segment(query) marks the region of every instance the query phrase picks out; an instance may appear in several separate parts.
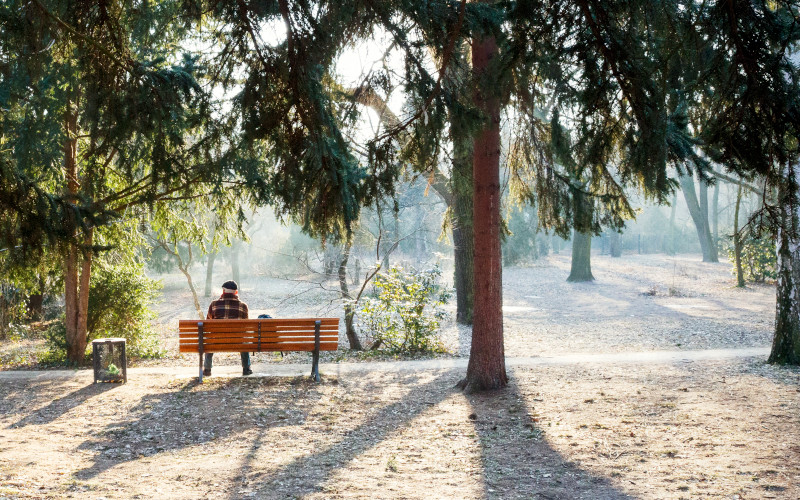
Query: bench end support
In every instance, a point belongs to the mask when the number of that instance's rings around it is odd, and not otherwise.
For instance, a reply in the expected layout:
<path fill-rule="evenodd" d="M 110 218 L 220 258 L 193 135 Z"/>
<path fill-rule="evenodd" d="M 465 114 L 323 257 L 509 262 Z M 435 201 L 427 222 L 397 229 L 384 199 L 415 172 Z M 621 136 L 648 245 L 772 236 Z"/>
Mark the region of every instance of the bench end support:
<path fill-rule="evenodd" d="M 321 321 L 317 320 L 315 323 L 315 345 L 313 353 L 312 364 L 312 371 L 311 376 L 314 381 L 320 382 L 319 365 L 320 341 L 320 333 Z"/>
<path fill-rule="evenodd" d="M 198 322 L 198 342 L 199 364 L 199 382 L 202 383 L 203 381 L 203 372 L 204 350 L 204 343 L 203 326 L 203 322 Z"/>

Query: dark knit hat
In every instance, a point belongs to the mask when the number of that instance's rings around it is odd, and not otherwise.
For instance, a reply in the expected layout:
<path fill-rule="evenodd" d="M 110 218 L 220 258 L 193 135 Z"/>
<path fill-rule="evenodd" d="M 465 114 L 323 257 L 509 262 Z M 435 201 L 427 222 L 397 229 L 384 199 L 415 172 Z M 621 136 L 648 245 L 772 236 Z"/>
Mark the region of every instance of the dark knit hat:
<path fill-rule="evenodd" d="M 222 284 L 222 288 L 233 290 L 238 290 L 238 287 L 236 282 L 232 280 L 229 280 Z"/>

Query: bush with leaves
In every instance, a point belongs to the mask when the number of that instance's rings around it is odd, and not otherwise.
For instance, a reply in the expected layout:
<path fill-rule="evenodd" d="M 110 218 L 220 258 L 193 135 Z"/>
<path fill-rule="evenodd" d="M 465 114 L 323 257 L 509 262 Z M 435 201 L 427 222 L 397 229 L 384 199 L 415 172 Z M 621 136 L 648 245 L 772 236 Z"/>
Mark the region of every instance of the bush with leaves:
<path fill-rule="evenodd" d="M 761 237 L 750 230 L 745 230 L 742 235 L 742 249 L 741 254 L 743 273 L 745 281 L 762 283 L 768 280 L 773 280 L 777 278 L 777 257 L 775 244 L 774 240 L 765 235 Z M 732 238 L 727 240 L 727 251 L 731 262 L 735 262 L 735 250 Z M 732 271 L 735 276 L 736 272 L 735 266 Z"/>
<path fill-rule="evenodd" d="M 161 357 L 165 352 L 157 334 L 153 330 L 150 323 L 155 316 L 150 307 L 160 287 L 160 283 L 145 276 L 140 266 L 114 266 L 101 263 L 94 271 L 90 287 L 87 321 L 88 341 L 105 337 L 118 337 L 127 339 L 127 352 L 130 356 L 141 357 Z M 45 333 L 49 350 L 48 361 L 57 362 L 66 360 L 66 331 L 63 317 Z"/>
<path fill-rule="evenodd" d="M 387 272 L 377 275 L 373 283 L 375 295 L 361 300 L 357 316 L 360 328 L 367 339 L 371 341 L 374 348 L 382 347 L 391 352 L 400 353 L 443 352 L 444 348 L 436 335 L 441 321 L 446 314 L 441 308 L 450 297 L 450 290 L 440 285 L 441 271 L 438 265 L 432 269 L 423 271 L 406 271 L 399 267 L 392 267 Z"/>

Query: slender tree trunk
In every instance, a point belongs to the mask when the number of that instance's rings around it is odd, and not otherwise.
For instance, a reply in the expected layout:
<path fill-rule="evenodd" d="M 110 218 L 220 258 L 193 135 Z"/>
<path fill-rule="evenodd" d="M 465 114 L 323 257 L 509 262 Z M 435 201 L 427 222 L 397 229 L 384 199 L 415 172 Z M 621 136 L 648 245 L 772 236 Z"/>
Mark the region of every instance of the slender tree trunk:
<path fill-rule="evenodd" d="M 187 262 L 182 259 L 178 250 L 178 244 L 175 242 L 173 254 L 177 259 L 179 268 L 186 278 L 189 287 L 192 294 L 194 305 L 197 313 L 200 319 L 204 319 L 205 315 L 200 304 L 199 297 L 193 282 L 193 280 L 189 271 L 193 262 L 193 255 L 191 243 L 188 243 L 188 258 Z"/>
<path fill-rule="evenodd" d="M 452 218 L 452 229 L 454 248 L 454 281 L 456 292 L 456 321 L 462 324 L 471 325 L 473 321 L 474 301 L 474 249 L 473 212 L 473 164 L 472 145 L 467 137 L 453 137 L 454 150 L 451 176 L 453 197 Z"/>
<path fill-rule="evenodd" d="M 733 235 L 734 243 L 734 254 L 737 279 L 737 287 L 744 287 L 745 283 L 741 259 L 742 257 L 742 246 L 741 235 L 739 231 L 739 218 L 740 206 L 742 195 L 742 188 L 740 185 L 738 188 L 734 214 L 734 222 L 733 227 L 734 231 Z"/>
<path fill-rule="evenodd" d="M 779 207 L 781 211 L 781 218 L 777 238 L 777 269 L 776 312 L 775 333 L 771 353 L 768 361 L 771 363 L 800 365 L 800 199 L 800 166 L 789 167 L 786 179 L 781 185 Z"/>
<path fill-rule="evenodd" d="M 474 295 L 475 302 L 471 348 L 466 377 L 457 385 L 468 393 L 505 387 L 508 382 L 505 366 L 503 332 L 502 297 L 502 261 L 500 233 L 500 186 L 499 171 L 500 149 L 500 103 L 495 89 L 488 84 L 492 61 L 499 56 L 499 49 L 493 36 L 483 36 L 472 41 L 472 60 L 475 79 L 479 84 L 474 96 L 475 103 L 488 120 L 475 138 L 473 147 L 474 205 Z"/>
<path fill-rule="evenodd" d="M 609 235 L 609 253 L 612 258 L 617 258 L 621 257 L 622 250 L 621 247 L 621 237 L 620 233 L 612 229 Z"/>
<path fill-rule="evenodd" d="M 720 182 L 718 179 L 714 186 L 714 189 L 712 201 L 712 234 L 714 247 L 717 248 L 719 241 L 719 186 Z"/>
<path fill-rule="evenodd" d="M 359 282 L 361 278 L 360 276 L 361 272 L 361 262 L 359 258 L 356 258 L 354 264 L 354 270 L 352 279 L 351 284 L 354 286 L 358 285 Z"/>
<path fill-rule="evenodd" d="M 351 301 L 347 281 L 347 266 L 352 246 L 352 240 L 348 238 L 343 250 L 342 257 L 338 269 L 338 275 L 340 286 L 341 295 L 344 302 L 345 322 L 346 334 L 351 350 L 363 350 L 362 345 L 356 333 L 354 326 L 355 305 Z"/>
<path fill-rule="evenodd" d="M 591 270 L 591 243 L 592 237 L 591 233 L 586 233 L 573 230 L 573 240 L 571 262 L 571 271 L 567 281 L 572 282 L 585 282 L 594 280 Z"/>
<path fill-rule="evenodd" d="M 231 258 L 231 272 L 232 278 L 240 287 L 241 285 L 240 274 L 239 257 L 241 245 L 241 241 L 237 239 L 232 242 L 230 254 Z"/>
<path fill-rule="evenodd" d="M 200 319 L 204 319 L 205 315 L 200 304 L 198 295 L 195 287 L 190 273 L 187 266 L 181 265 L 179 263 L 179 268 L 186 278 L 189 287 L 192 294 L 194 305 L 199 318 Z"/>
<path fill-rule="evenodd" d="M 217 229 L 216 226 L 217 222 L 215 218 L 212 224 L 210 239 L 208 243 L 208 249 L 211 250 L 208 254 L 207 260 L 204 293 L 204 297 L 211 297 L 212 289 L 213 269 L 216 258 L 218 252 L 214 251 L 214 245 L 216 238 L 216 233 Z"/>
<path fill-rule="evenodd" d="M 672 200 L 670 218 L 670 245 L 668 253 L 670 255 L 675 255 L 677 251 L 675 223 L 676 215 L 677 197 L 677 193 L 675 193 Z"/>
<path fill-rule="evenodd" d="M 67 350 L 67 359 L 74 364 L 83 364 L 88 341 L 86 328 L 91 262 L 90 248 L 92 243 L 92 231 L 84 236 L 85 251 L 82 251 L 78 244 L 78 221 L 71 220 L 71 229 L 74 240 L 67 245 L 64 261 L 65 309 L 65 323 Z M 76 201 L 80 187 L 77 162 L 78 158 L 77 145 L 78 125 L 77 98 L 70 102 L 65 117 L 65 127 L 67 138 L 64 145 L 65 173 L 67 184 L 67 192 L 72 201 Z"/>
<path fill-rule="evenodd" d="M 695 225 L 700 243 L 703 256 L 703 262 L 718 262 L 718 258 L 715 246 L 713 245 L 708 221 L 708 214 L 707 207 L 704 212 L 697 197 L 695 190 L 694 182 L 692 177 L 688 175 L 681 175 L 680 181 L 688 209 Z"/>
<path fill-rule="evenodd" d="M 206 298 L 211 296 L 213 286 L 212 285 L 214 264 L 217 256 L 217 252 L 209 253 L 207 262 L 204 295 Z"/>

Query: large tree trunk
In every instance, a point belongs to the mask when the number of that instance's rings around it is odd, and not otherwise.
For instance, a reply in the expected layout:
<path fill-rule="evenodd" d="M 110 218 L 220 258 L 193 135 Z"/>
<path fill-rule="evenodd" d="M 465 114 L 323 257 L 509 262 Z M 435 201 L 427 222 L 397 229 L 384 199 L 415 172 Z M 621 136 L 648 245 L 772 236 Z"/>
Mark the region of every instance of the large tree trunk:
<path fill-rule="evenodd" d="M 800 292 L 800 199 L 800 165 L 789 169 L 786 181 L 782 183 L 779 205 L 781 217 L 777 238 L 777 285 L 775 333 L 769 363 L 800 365 Z"/>
<path fill-rule="evenodd" d="M 572 282 L 584 282 L 594 280 L 591 270 L 591 243 L 592 233 L 580 232 L 574 229 L 571 262 L 571 271 L 567 281 Z"/>
<path fill-rule="evenodd" d="M 458 137 L 453 137 L 453 158 L 451 175 L 453 196 L 452 211 L 452 229 L 454 248 L 454 281 L 456 292 L 456 321 L 462 324 L 471 325 L 473 321 L 474 301 L 474 242 L 473 219 L 473 164 L 472 145 L 468 138 Z"/>
<path fill-rule="evenodd" d="M 351 301 L 347 281 L 347 266 L 352 246 L 352 240 L 348 238 L 343 250 L 341 259 L 338 269 L 338 275 L 341 293 L 344 304 L 346 334 L 351 350 L 363 350 L 362 345 L 356 333 L 354 326 L 355 305 Z"/>
<path fill-rule="evenodd" d="M 457 385 L 468 393 L 505 387 L 508 382 L 505 366 L 503 334 L 502 293 L 502 274 L 500 228 L 500 188 L 499 171 L 500 149 L 500 102 L 495 90 L 485 83 L 492 61 L 499 56 L 499 50 L 494 38 L 489 35 L 472 41 L 472 58 L 475 81 L 484 83 L 474 93 L 475 103 L 487 119 L 482 129 L 475 138 L 473 151 L 474 199 L 474 295 L 475 302 L 471 348 L 466 377 Z"/>
<path fill-rule="evenodd" d="M 688 209 L 695 225 L 700 243 L 703 256 L 703 262 L 718 262 L 718 258 L 716 248 L 712 241 L 710 229 L 708 221 L 708 209 L 703 210 L 701 204 L 698 200 L 692 176 L 688 175 L 680 175 L 680 181 Z M 701 187 L 701 195 L 703 191 Z"/>
<path fill-rule="evenodd" d="M 742 188 L 740 185 L 738 188 L 735 206 L 733 227 L 734 231 L 733 235 L 734 243 L 734 255 L 737 278 L 737 287 L 745 287 L 745 282 L 743 274 L 742 261 L 742 244 L 741 235 L 739 231 L 739 215 L 742 196 Z"/>

